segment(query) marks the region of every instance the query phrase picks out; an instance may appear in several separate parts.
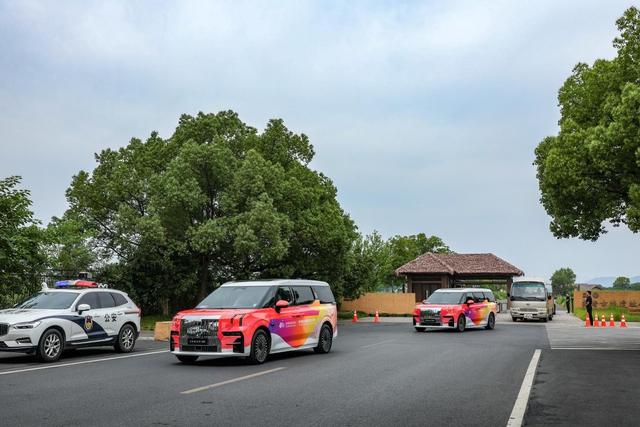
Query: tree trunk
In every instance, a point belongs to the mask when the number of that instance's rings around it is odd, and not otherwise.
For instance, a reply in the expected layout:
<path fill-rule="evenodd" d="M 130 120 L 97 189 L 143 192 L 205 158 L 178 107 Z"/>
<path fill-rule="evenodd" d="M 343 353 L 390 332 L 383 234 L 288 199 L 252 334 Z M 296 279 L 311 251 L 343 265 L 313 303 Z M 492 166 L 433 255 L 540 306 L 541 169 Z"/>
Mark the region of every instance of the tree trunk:
<path fill-rule="evenodd" d="M 169 316 L 169 301 L 167 297 L 163 297 L 161 300 L 161 305 L 162 315 L 167 316 Z"/>
<path fill-rule="evenodd" d="M 208 295 L 209 281 L 209 274 L 208 270 L 209 262 L 209 257 L 205 255 L 202 255 L 201 258 L 199 276 L 199 289 L 198 294 L 199 300 L 198 302 L 202 301 Z"/>

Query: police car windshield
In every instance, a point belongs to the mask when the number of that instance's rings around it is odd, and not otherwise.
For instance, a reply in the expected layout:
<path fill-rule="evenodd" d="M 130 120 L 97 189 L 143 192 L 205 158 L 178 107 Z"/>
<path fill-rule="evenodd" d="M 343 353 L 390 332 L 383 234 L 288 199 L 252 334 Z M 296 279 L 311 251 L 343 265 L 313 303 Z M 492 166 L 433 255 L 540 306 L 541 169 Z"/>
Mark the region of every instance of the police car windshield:
<path fill-rule="evenodd" d="M 201 309 L 244 308 L 263 308 L 272 288 L 269 286 L 225 286 L 217 289 L 201 302 L 196 308 Z"/>
<path fill-rule="evenodd" d="M 432 304 L 460 304 L 464 293 L 460 292 L 435 292 L 429 296 L 426 302 Z"/>
<path fill-rule="evenodd" d="M 27 309 L 66 309 L 70 307 L 80 293 L 74 292 L 43 292 L 35 295 L 15 306 L 16 308 Z"/>

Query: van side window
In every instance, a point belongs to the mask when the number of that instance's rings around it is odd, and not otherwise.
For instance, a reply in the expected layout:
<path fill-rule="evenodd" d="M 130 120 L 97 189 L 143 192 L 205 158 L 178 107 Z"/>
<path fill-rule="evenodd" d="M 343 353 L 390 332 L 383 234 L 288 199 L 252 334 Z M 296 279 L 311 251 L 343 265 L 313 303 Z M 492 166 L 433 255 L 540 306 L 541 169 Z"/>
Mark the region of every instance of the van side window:
<path fill-rule="evenodd" d="M 316 296 L 319 301 L 324 304 L 335 304 L 335 298 L 329 286 L 311 286 Z"/>
<path fill-rule="evenodd" d="M 292 292 L 290 288 L 288 287 L 279 287 L 277 291 L 275 301 L 284 300 L 289 302 L 289 304 L 293 304 L 294 300 Z"/>
<path fill-rule="evenodd" d="M 293 292 L 295 296 L 296 304 L 297 305 L 311 304 L 315 299 L 315 297 L 311 289 L 311 287 L 307 286 L 296 286 L 292 288 Z"/>
<path fill-rule="evenodd" d="M 483 293 L 481 292 L 473 292 L 473 298 L 476 303 L 483 303 L 485 299 L 485 297 Z"/>
<path fill-rule="evenodd" d="M 485 290 L 484 294 L 486 298 L 489 302 L 495 302 L 495 298 L 492 292 L 486 292 Z"/>

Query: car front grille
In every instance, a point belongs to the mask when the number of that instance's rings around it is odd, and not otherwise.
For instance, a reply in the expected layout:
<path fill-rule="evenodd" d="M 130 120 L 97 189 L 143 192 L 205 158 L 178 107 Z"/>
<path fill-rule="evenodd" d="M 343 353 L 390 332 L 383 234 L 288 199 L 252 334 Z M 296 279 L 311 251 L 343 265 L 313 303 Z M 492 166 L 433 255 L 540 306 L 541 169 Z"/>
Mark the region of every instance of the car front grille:
<path fill-rule="evenodd" d="M 0 336 L 2 336 L 8 334 L 9 325 L 2 323 L 4 324 L 0 324 Z"/>
<path fill-rule="evenodd" d="M 431 324 L 433 325 L 440 324 L 440 312 L 435 310 L 421 310 L 420 317 L 421 324 Z"/>
<path fill-rule="evenodd" d="M 218 338 L 218 319 L 182 319 L 180 331 L 180 349 L 183 351 L 206 352 L 216 352 L 220 346 Z"/>
<path fill-rule="evenodd" d="M 524 307 L 526 308 L 520 308 L 519 310 L 523 312 L 537 312 L 537 309 L 535 308 L 528 308 Z"/>
<path fill-rule="evenodd" d="M 421 313 L 421 318 L 426 319 L 439 319 L 440 315 L 439 311 L 433 310 L 422 310 Z"/>

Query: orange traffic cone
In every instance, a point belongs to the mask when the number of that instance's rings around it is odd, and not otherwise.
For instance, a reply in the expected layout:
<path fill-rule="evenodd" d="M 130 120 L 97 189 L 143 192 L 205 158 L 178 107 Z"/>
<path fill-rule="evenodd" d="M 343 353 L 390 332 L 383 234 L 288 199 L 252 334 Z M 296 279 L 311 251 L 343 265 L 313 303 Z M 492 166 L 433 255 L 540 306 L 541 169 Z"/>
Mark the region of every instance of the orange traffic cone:
<path fill-rule="evenodd" d="M 615 323 L 614 318 L 612 312 L 610 315 L 610 321 L 609 326 L 611 327 L 615 327 Z"/>
<path fill-rule="evenodd" d="M 585 319 L 585 327 L 589 327 L 591 326 L 590 322 L 590 318 L 587 312 Z"/>
<path fill-rule="evenodd" d="M 593 325 L 595 327 L 599 327 L 599 322 L 597 312 L 594 316 L 594 320 Z"/>
<path fill-rule="evenodd" d="M 358 311 L 354 310 L 352 321 L 352 323 L 357 323 L 358 321 L 357 312 Z"/>
<path fill-rule="evenodd" d="M 603 313 L 601 320 L 601 327 L 605 327 L 607 326 L 605 316 Z"/>
<path fill-rule="evenodd" d="M 625 328 L 627 327 L 625 317 L 623 313 L 622 315 L 620 325 L 621 328 Z"/>
<path fill-rule="evenodd" d="M 380 321 L 379 314 L 377 310 L 376 310 L 374 319 L 374 323 L 379 323 Z"/>

